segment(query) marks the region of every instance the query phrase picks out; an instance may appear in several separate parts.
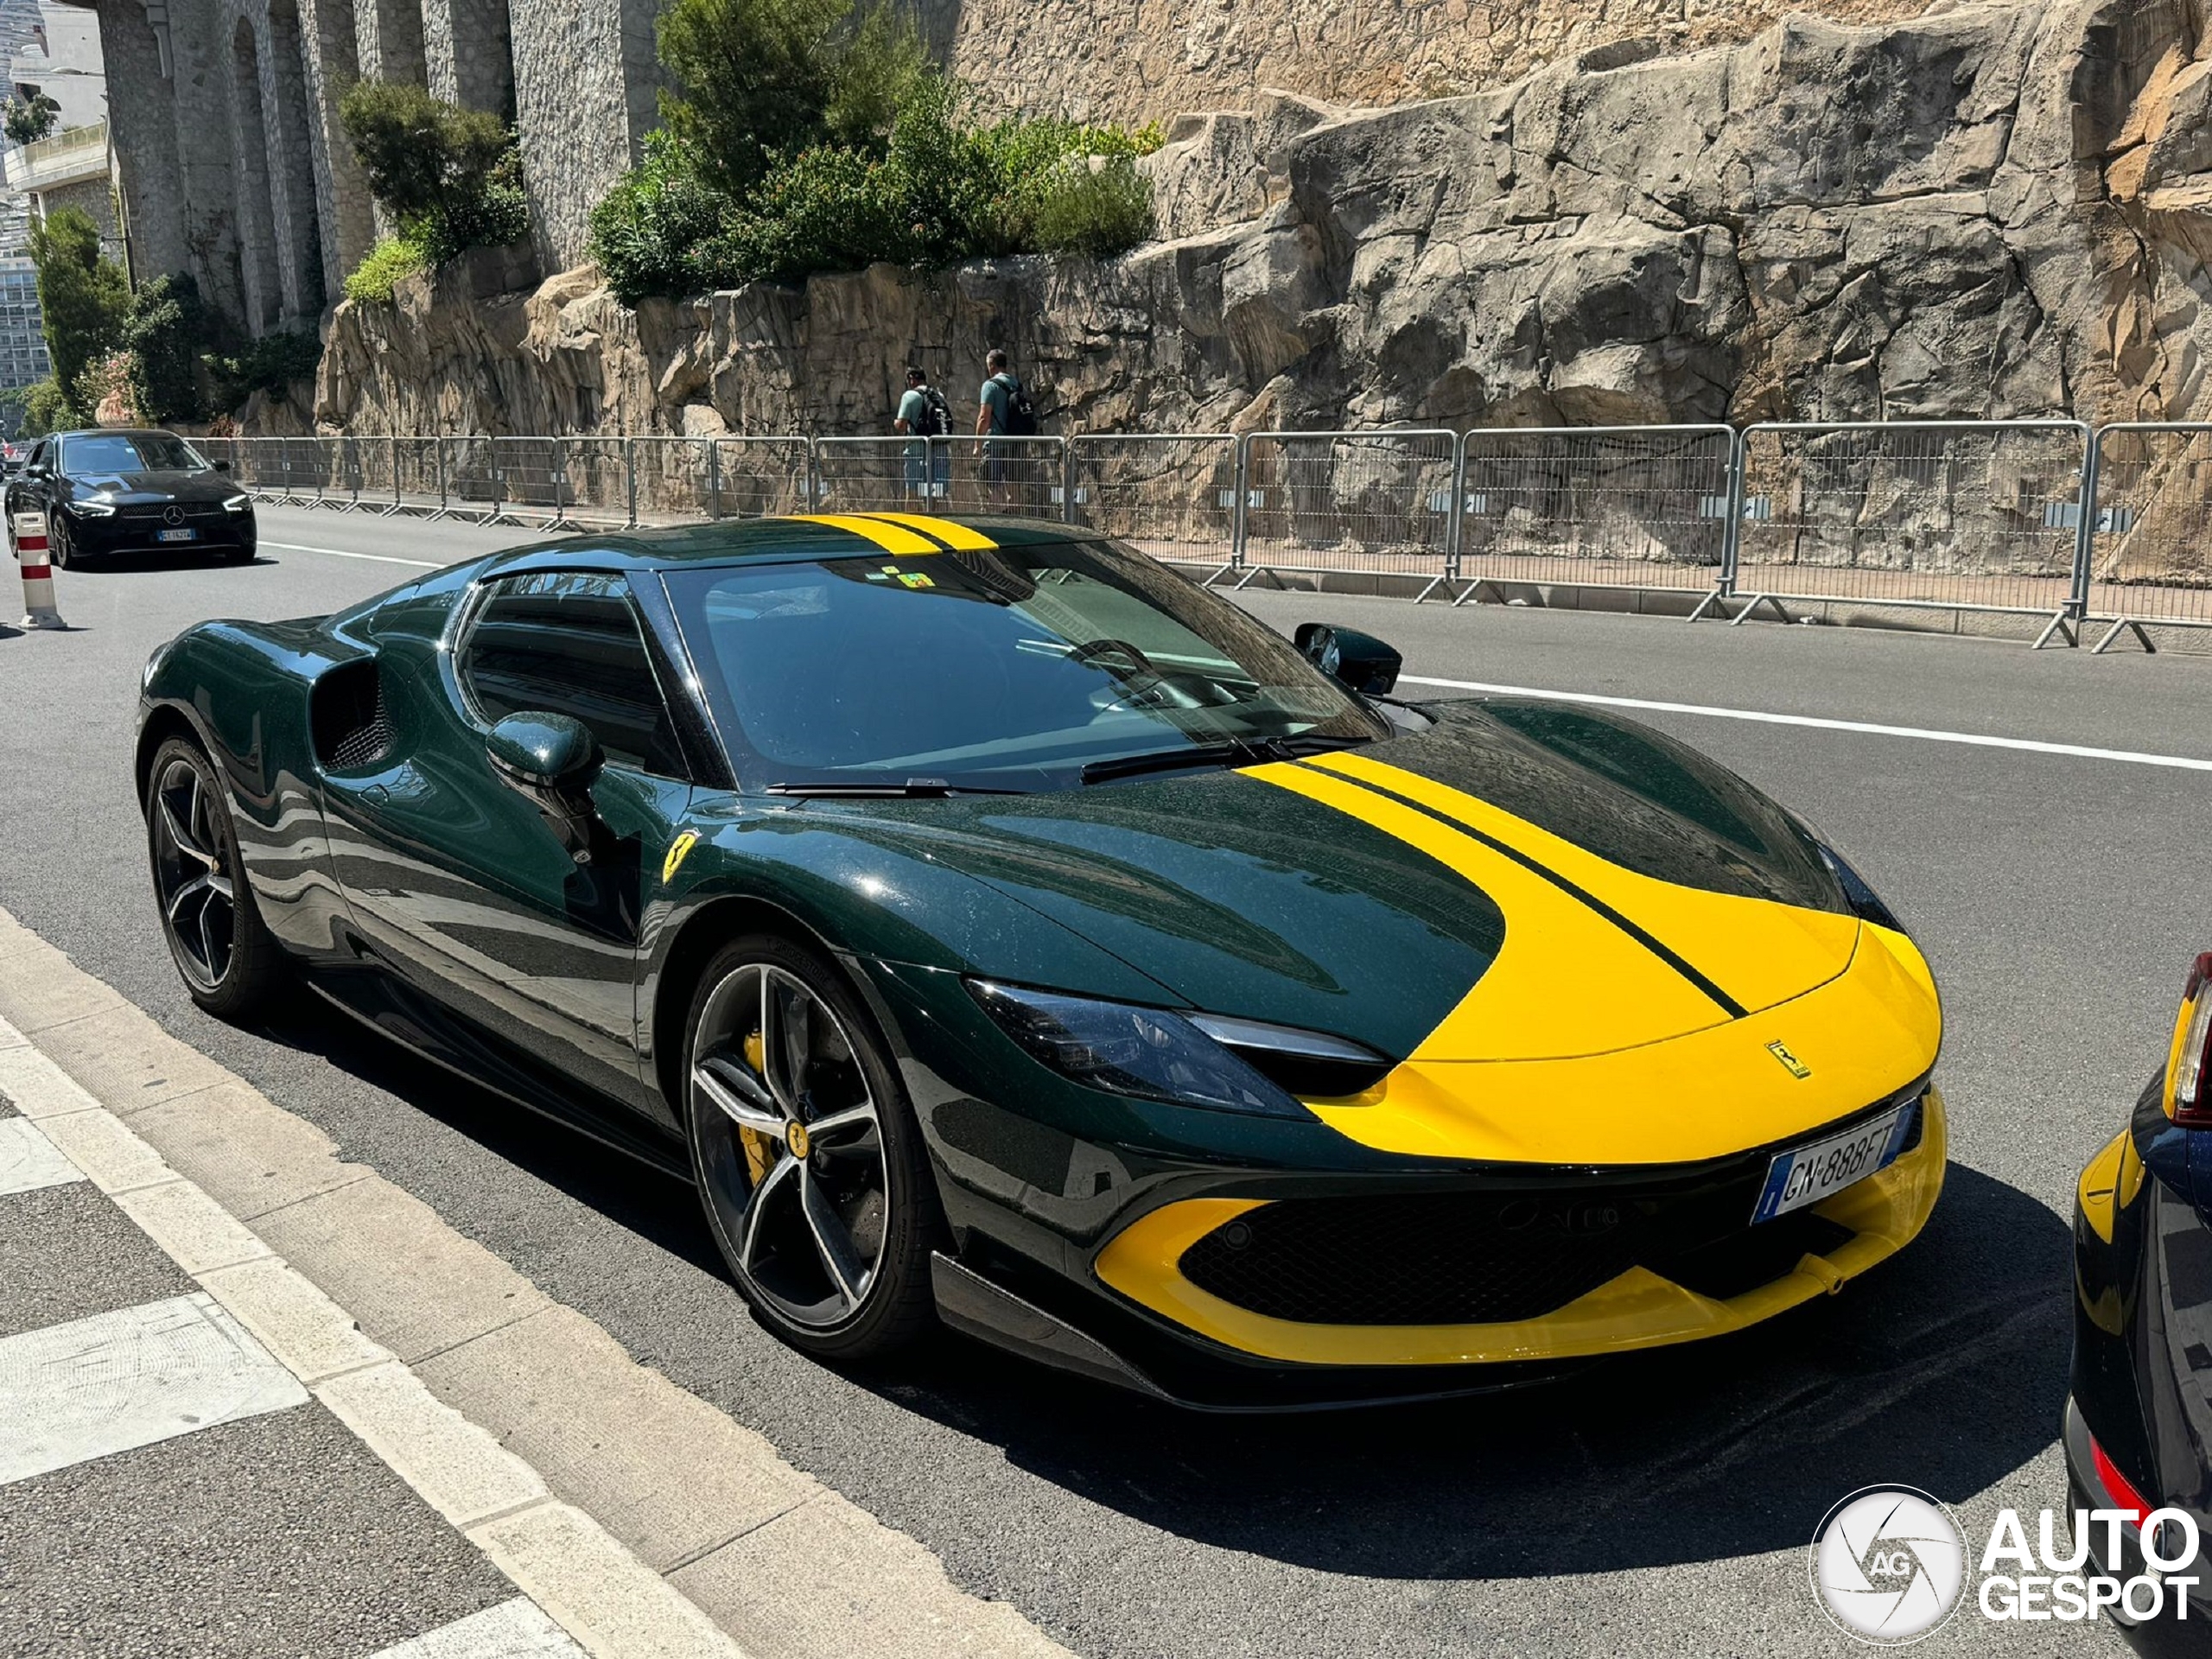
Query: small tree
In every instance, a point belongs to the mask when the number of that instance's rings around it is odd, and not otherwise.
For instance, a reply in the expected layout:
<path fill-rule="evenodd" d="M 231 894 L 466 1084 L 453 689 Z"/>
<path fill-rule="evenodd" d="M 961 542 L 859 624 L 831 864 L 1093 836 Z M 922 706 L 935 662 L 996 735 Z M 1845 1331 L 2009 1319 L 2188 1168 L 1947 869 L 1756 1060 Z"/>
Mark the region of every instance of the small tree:
<path fill-rule="evenodd" d="M 678 90 L 664 97 L 664 113 L 672 131 L 696 148 L 706 178 L 723 189 L 739 194 L 767 172 L 774 159 L 821 141 L 867 145 L 880 141 L 907 86 L 923 70 L 925 57 L 912 25 L 885 4 L 856 4 L 855 0 L 674 0 L 658 24 L 660 57 Z"/>
<path fill-rule="evenodd" d="M 512 133 L 494 115 L 446 103 L 412 84 L 363 79 L 348 88 L 340 103 L 340 121 L 362 167 L 372 194 L 404 228 L 415 226 L 480 194 L 486 178 L 512 143 Z"/>
<path fill-rule="evenodd" d="M 52 97 L 34 89 L 27 99 L 6 99 L 3 116 L 0 120 L 9 138 L 19 145 L 29 145 L 50 135 L 57 124 L 60 107 Z"/>
<path fill-rule="evenodd" d="M 198 369 L 199 357 L 213 338 L 213 327 L 191 276 L 181 272 L 160 276 L 143 284 L 136 295 L 122 337 L 135 362 L 134 402 L 143 416 L 154 421 L 196 420 L 206 411 Z"/>
<path fill-rule="evenodd" d="M 92 360 L 119 346 L 131 305 L 127 280 L 120 267 L 101 256 L 99 227 L 81 209 L 62 207 L 49 213 L 30 230 L 30 252 L 37 270 L 37 291 L 54 380 L 60 395 L 80 410 L 86 403 L 79 384 Z"/>

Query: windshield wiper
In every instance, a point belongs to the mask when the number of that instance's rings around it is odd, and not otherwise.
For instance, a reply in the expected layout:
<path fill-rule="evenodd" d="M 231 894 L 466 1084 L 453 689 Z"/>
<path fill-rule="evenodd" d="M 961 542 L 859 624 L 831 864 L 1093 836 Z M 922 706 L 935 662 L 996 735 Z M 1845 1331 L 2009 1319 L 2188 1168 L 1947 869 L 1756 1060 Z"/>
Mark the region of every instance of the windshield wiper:
<path fill-rule="evenodd" d="M 1355 747 L 1368 740 L 1310 736 L 1242 739 L 1111 758 L 1086 764 L 1080 773 L 1082 783 L 1088 785 L 1153 772 L 1217 766 L 1245 766 L 1280 761 Z"/>
<path fill-rule="evenodd" d="M 1018 790 L 953 785 L 921 779 L 900 783 L 824 780 L 775 782 L 766 786 L 766 794 L 795 798 L 928 798 L 962 795 L 1007 796 L 1027 793 Z"/>

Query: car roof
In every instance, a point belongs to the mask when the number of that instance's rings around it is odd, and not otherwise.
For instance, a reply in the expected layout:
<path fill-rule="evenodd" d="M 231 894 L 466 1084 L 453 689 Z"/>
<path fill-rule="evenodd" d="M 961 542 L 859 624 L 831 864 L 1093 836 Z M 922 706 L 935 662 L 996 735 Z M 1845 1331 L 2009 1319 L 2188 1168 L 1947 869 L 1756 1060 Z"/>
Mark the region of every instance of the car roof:
<path fill-rule="evenodd" d="M 582 563 L 632 569 L 803 561 L 858 556 L 931 554 L 978 546 L 1027 546 L 1103 539 L 1097 531 L 1055 521 L 1007 516 L 944 516 L 884 512 L 855 512 L 732 519 L 659 529 L 569 535 L 520 546 L 492 557 L 483 572 Z"/>

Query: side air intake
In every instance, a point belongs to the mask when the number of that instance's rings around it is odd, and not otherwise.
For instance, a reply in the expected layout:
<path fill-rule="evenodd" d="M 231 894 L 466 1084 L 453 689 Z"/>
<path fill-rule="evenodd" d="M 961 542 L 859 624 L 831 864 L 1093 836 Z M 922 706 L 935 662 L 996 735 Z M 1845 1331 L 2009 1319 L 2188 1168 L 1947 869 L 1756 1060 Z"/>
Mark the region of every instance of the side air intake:
<path fill-rule="evenodd" d="M 393 737 L 380 670 L 374 658 L 340 665 L 322 676 L 313 687 L 310 702 L 312 738 L 317 759 L 326 771 L 351 771 L 374 766 L 385 759 L 391 748 Z"/>

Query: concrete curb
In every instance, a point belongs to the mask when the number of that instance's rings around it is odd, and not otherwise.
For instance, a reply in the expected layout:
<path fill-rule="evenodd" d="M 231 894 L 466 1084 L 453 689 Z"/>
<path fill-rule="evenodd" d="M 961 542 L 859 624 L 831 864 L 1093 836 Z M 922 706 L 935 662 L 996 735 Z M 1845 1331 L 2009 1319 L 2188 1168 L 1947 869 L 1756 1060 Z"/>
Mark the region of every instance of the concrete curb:
<path fill-rule="evenodd" d="M 974 1597 L 951 1583 L 934 1554 L 781 1459 L 766 1440 L 630 1356 L 614 1338 L 367 1166 L 346 1161 L 325 1134 L 181 1042 L 0 909 L 0 1089 L 319 1399 L 594 1656 L 912 1659 L 1070 1659 L 1010 1605 Z"/>

